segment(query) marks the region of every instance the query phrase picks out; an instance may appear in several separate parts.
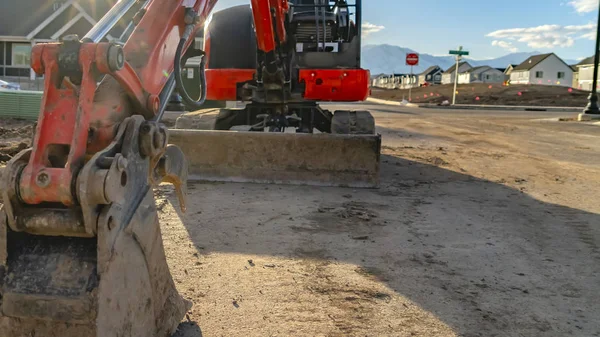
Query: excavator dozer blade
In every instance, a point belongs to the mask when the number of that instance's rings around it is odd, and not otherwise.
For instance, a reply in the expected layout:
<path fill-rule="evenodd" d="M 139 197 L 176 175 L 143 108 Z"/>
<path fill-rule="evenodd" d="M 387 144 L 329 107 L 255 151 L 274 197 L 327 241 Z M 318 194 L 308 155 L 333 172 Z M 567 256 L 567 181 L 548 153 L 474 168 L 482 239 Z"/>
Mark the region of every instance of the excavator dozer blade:
<path fill-rule="evenodd" d="M 324 134 L 280 133 L 171 129 L 169 133 L 170 142 L 180 147 L 184 153 L 189 163 L 189 180 L 268 183 L 366 188 L 378 187 L 379 175 L 381 135 L 340 135 Z"/>

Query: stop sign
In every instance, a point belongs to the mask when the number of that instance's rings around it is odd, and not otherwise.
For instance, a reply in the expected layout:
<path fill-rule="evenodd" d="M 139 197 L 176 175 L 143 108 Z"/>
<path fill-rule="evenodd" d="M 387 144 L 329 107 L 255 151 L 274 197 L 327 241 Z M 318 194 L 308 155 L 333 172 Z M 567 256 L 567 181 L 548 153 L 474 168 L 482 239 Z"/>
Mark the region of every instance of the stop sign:
<path fill-rule="evenodd" d="M 415 66 L 418 65 L 419 61 L 419 55 L 416 53 L 408 53 L 406 56 L 406 64 L 411 66 Z"/>

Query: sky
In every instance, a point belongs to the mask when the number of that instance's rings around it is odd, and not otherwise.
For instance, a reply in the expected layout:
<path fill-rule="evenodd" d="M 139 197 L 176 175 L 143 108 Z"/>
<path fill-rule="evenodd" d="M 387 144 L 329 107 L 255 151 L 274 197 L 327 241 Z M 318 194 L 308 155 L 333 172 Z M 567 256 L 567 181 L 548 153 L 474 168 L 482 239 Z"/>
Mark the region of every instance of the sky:
<path fill-rule="evenodd" d="M 363 44 L 391 44 L 438 56 L 448 55 L 448 51 L 461 45 L 475 59 L 487 59 L 499 57 L 514 52 L 554 52 L 559 56 L 566 59 L 580 59 L 593 55 L 599 0 L 504 0 L 500 1 L 488 0 L 363 0 Z M 214 10 L 240 4 L 247 4 L 250 0 L 219 0 Z"/>

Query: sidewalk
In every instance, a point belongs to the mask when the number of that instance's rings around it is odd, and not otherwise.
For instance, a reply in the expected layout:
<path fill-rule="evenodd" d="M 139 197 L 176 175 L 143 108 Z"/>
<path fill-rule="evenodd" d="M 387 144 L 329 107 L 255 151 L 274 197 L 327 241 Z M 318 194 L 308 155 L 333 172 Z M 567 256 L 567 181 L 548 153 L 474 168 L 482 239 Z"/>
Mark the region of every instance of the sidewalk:
<path fill-rule="evenodd" d="M 464 104 L 459 104 L 443 106 L 441 105 L 430 103 L 423 103 L 417 104 L 405 102 L 385 100 L 369 97 L 366 102 L 369 102 L 379 104 L 420 108 L 450 109 L 459 109 L 466 110 L 464 109 L 483 110 L 502 110 L 525 111 L 544 111 L 567 112 L 581 113 L 584 107 L 565 107 L 543 106 L 520 106 L 498 105 L 486 105 Z"/>
<path fill-rule="evenodd" d="M 526 111 L 544 111 L 567 112 L 574 112 L 578 113 L 582 112 L 584 107 L 566 107 L 544 106 L 519 106 L 497 105 L 485 105 L 463 104 L 458 104 L 447 106 L 443 106 L 435 104 L 420 104 L 417 106 L 424 108 L 454 109 L 465 109 L 488 110 L 503 110 Z"/>
<path fill-rule="evenodd" d="M 367 102 L 379 104 L 388 105 L 402 106 L 409 107 L 417 108 L 420 106 L 418 105 L 413 103 L 409 103 L 409 102 L 405 100 L 403 101 L 395 101 L 385 100 L 369 97 L 368 99 L 367 97 Z"/>

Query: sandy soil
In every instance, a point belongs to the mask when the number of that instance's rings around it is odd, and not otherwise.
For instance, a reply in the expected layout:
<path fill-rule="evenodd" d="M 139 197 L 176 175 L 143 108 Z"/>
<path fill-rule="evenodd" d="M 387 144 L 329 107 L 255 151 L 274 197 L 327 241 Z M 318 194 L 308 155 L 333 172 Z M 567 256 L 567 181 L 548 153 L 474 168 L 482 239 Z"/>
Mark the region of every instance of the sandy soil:
<path fill-rule="evenodd" d="M 384 141 L 381 188 L 372 190 L 247 184 L 189 183 L 188 212 L 181 215 L 173 190 L 165 185 L 155 190 L 167 256 L 179 292 L 195 303 L 177 337 L 227 336 L 600 336 L 600 205 L 600 128 L 592 125 L 544 120 L 557 114 L 539 113 L 413 109 L 366 105 L 360 108 L 373 110 Z"/>
<path fill-rule="evenodd" d="M 587 102 L 588 92 L 561 86 L 523 85 L 516 85 L 504 86 L 498 83 L 480 83 L 476 84 L 458 84 L 456 103 L 461 104 L 512 105 L 525 105 L 573 107 L 585 106 Z M 440 103 L 446 100 L 452 101 L 453 85 L 435 85 L 430 87 L 418 88 L 412 88 L 412 103 Z M 371 96 L 375 98 L 401 101 L 403 98 L 409 100 L 409 90 L 389 90 L 373 88 Z"/>
<path fill-rule="evenodd" d="M 169 262 L 181 293 L 196 303 L 178 336 L 587 336 L 600 336 L 600 263 L 599 197 L 600 127 L 538 120 L 548 115 L 521 115 L 497 112 L 439 112 L 422 109 L 401 111 L 380 107 L 376 116 L 385 143 L 382 159 L 382 187 L 377 190 L 362 190 L 242 184 L 190 184 L 189 212 L 182 216 L 168 187 L 157 192 Z"/>

